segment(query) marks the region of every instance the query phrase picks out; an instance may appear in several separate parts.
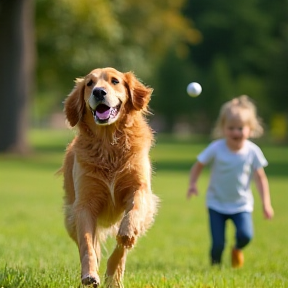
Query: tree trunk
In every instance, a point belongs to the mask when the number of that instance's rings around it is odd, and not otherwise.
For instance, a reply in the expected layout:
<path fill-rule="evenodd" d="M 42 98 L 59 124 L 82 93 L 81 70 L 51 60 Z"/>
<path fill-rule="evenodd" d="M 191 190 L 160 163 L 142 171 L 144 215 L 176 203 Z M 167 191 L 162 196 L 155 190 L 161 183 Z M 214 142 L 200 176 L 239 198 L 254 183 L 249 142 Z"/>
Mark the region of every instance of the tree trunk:
<path fill-rule="evenodd" d="M 33 0 L 1 0 L 0 5 L 0 92 L 0 152 L 11 151 L 21 153 L 25 153 L 29 148 L 27 137 L 28 121 L 29 123 L 28 114 L 29 101 L 32 90 L 33 79 L 35 47 L 34 42 L 34 9 Z"/>

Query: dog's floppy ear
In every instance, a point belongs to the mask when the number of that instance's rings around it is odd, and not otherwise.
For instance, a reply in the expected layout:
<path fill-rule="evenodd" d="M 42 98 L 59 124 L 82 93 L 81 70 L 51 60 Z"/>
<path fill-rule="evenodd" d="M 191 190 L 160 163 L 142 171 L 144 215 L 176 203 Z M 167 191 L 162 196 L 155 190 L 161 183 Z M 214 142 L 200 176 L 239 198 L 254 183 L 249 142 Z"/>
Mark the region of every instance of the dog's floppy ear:
<path fill-rule="evenodd" d="M 69 94 L 64 103 L 64 111 L 66 115 L 66 117 L 71 126 L 74 127 L 79 121 L 82 118 L 84 110 L 85 105 L 84 100 L 84 89 L 85 87 L 83 78 L 78 78 L 75 80 L 75 84 L 74 88 L 70 94 Z"/>
<path fill-rule="evenodd" d="M 135 75 L 131 72 L 127 72 L 126 74 L 125 72 L 126 80 L 126 81 L 133 105 L 136 110 L 146 110 L 147 107 L 150 100 L 153 89 L 149 87 L 147 87 L 138 80 Z"/>

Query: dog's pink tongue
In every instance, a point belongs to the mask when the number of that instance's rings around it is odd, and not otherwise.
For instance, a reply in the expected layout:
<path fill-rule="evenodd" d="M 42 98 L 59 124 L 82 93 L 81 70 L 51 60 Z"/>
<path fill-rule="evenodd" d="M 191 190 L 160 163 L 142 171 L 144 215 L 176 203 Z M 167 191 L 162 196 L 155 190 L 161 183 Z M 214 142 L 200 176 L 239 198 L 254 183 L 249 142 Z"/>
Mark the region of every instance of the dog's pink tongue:
<path fill-rule="evenodd" d="M 96 116 L 101 120 L 104 120 L 109 118 L 111 113 L 111 108 L 110 108 L 105 105 L 101 105 L 97 108 L 96 112 Z"/>
<path fill-rule="evenodd" d="M 107 110 L 103 112 L 100 112 L 96 111 L 96 115 L 100 120 L 104 120 L 109 118 L 110 114 L 110 109 Z"/>

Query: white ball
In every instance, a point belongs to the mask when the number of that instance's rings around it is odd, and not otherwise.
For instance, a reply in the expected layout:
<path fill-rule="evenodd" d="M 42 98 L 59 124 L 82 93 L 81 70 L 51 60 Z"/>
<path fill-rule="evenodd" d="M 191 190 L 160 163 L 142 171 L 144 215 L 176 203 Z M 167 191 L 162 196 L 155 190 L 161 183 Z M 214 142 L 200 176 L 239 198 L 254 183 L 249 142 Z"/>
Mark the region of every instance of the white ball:
<path fill-rule="evenodd" d="M 190 83 L 187 87 L 187 91 L 188 95 L 192 97 L 196 97 L 200 95 L 202 91 L 202 88 L 200 84 L 196 82 L 194 82 Z"/>

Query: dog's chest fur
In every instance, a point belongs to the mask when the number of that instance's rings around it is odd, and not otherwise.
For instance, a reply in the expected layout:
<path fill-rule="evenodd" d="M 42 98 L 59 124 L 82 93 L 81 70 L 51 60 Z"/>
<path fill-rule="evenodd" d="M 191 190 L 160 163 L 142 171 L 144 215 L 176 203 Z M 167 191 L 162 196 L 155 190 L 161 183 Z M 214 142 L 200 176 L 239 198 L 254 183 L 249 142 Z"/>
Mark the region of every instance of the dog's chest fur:
<path fill-rule="evenodd" d="M 115 135 L 115 138 L 106 139 L 88 138 L 84 137 L 78 138 L 74 145 L 74 149 L 76 156 L 77 160 L 81 165 L 85 166 L 87 170 L 94 174 L 95 177 L 100 176 L 110 182 L 115 178 L 116 174 L 122 173 L 126 170 L 129 170 L 134 158 L 133 147 L 131 147 L 130 142 L 127 136 L 123 135 Z"/>

